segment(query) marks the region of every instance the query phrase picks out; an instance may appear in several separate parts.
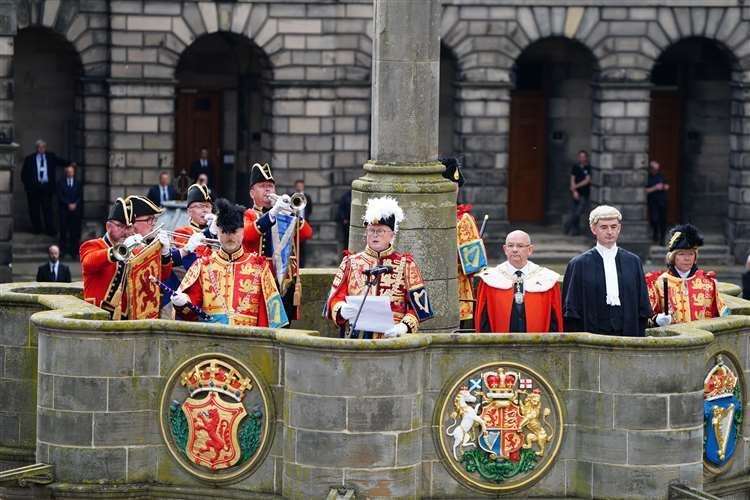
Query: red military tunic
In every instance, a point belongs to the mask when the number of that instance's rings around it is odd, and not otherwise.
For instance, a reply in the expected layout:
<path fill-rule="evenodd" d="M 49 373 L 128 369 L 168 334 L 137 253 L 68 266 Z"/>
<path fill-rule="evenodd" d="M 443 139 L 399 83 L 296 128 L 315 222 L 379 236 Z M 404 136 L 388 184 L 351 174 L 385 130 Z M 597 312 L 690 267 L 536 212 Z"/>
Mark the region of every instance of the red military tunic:
<path fill-rule="evenodd" d="M 556 331 L 562 332 L 563 328 L 559 274 L 528 261 L 527 272 L 523 276 L 526 332 L 542 333 L 551 331 L 554 325 Z M 487 269 L 477 274 L 481 280 L 477 288 L 477 306 L 475 316 L 475 327 L 477 332 L 509 332 L 511 313 L 514 301 L 514 291 L 515 277 L 510 266 L 507 262 L 494 268 Z M 481 327 L 483 318 L 489 320 L 489 329 Z"/>
<path fill-rule="evenodd" d="M 126 265 L 117 261 L 112 258 L 111 250 L 113 246 L 107 235 L 103 237 L 89 240 L 82 243 L 79 250 L 84 290 L 84 300 L 102 308 L 102 303 L 107 297 L 109 291 L 111 296 L 114 290 L 109 289 L 120 286 L 122 290 L 120 302 L 121 306 L 120 310 L 124 313 L 128 310 L 127 295 L 124 290 L 124 282 L 121 286 L 119 282 L 127 280 L 124 274 Z M 173 268 L 171 262 L 165 262 L 162 258 L 161 277 L 168 276 Z M 137 248 L 133 251 L 136 255 L 141 249 Z"/>
<path fill-rule="evenodd" d="M 374 296 L 389 295 L 391 299 L 391 309 L 393 313 L 394 324 L 401 322 L 407 325 L 409 332 L 415 333 L 420 322 L 430 318 L 433 314 L 421 274 L 411 255 L 407 253 L 401 254 L 394 252 L 392 246 L 381 252 L 377 252 L 367 247 L 365 251 L 345 256 L 335 276 L 326 305 L 325 316 L 337 323 L 342 328 L 348 322 L 342 318 L 339 311 L 346 301 L 346 295 L 363 295 L 367 285 L 364 270 L 381 265 L 390 265 L 394 270 L 381 276 L 378 285 L 371 288 L 369 295 Z"/>
<path fill-rule="evenodd" d="M 698 269 L 690 276 L 683 280 L 680 276 L 676 276 L 669 271 L 648 273 L 645 278 L 648 286 L 649 300 L 654 314 L 664 313 L 664 289 L 663 280 L 667 278 L 669 294 L 669 313 L 672 317 L 672 323 L 681 323 L 729 315 L 729 311 L 719 293 L 714 273 Z"/>
<path fill-rule="evenodd" d="M 288 324 L 268 260 L 254 253 L 249 253 L 241 249 L 230 256 L 222 249 L 196 260 L 186 273 L 179 288 L 189 296 L 191 303 L 201 308 L 207 313 L 223 323 L 241 326 L 255 326 L 279 328 Z M 196 315 L 184 307 L 176 308 L 178 316 L 182 319 L 194 320 Z M 269 304 L 271 313 L 269 317 Z"/>

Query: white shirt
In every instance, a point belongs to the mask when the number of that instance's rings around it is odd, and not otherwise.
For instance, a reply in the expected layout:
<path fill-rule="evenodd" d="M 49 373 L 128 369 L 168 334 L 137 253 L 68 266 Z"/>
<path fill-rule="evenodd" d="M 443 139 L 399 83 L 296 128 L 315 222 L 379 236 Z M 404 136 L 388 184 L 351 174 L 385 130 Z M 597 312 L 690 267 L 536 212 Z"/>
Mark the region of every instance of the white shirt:
<path fill-rule="evenodd" d="M 595 248 L 602 258 L 604 263 L 605 280 L 606 288 L 606 303 L 611 306 L 620 306 L 619 289 L 619 284 L 616 265 L 616 257 L 618 249 L 616 244 L 611 248 L 607 248 L 598 243 Z"/>
<path fill-rule="evenodd" d="M 161 196 L 161 201 L 163 202 L 168 201 L 168 195 L 167 186 L 161 186 L 162 195 Z"/>
<path fill-rule="evenodd" d="M 687 279 L 690 273 L 690 270 L 683 272 L 676 268 L 675 269 L 679 275 L 683 280 Z"/>
<path fill-rule="evenodd" d="M 46 156 L 37 152 L 36 158 L 37 164 L 38 181 L 41 183 L 48 183 L 48 174 Z"/>
<path fill-rule="evenodd" d="M 515 267 L 507 261 L 506 261 L 501 265 L 505 266 L 506 270 L 509 274 L 515 275 L 516 271 L 521 271 L 522 275 L 522 277 L 527 275 L 529 270 L 529 264 L 528 260 L 527 262 L 523 267 L 519 269 Z"/>
<path fill-rule="evenodd" d="M 204 168 L 208 167 L 207 166 L 207 159 L 201 159 L 201 166 Z"/>
<path fill-rule="evenodd" d="M 70 188 L 74 187 L 73 186 L 73 178 L 67 178 L 67 186 Z"/>
<path fill-rule="evenodd" d="M 58 278 L 57 277 L 57 266 L 58 268 L 59 261 L 57 262 L 50 262 L 50 270 L 54 279 Z"/>

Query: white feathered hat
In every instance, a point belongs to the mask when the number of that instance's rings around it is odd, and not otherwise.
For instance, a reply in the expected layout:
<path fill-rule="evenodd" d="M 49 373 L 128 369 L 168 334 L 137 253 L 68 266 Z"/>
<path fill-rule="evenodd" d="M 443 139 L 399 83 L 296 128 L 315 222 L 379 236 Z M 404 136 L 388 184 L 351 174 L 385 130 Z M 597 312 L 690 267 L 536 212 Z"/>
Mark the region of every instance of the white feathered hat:
<path fill-rule="evenodd" d="M 398 231 L 399 225 L 404 219 L 404 213 L 394 198 L 386 196 L 368 199 L 365 213 L 362 219 L 365 225 L 374 224 L 381 224 L 389 226 L 394 232 Z"/>

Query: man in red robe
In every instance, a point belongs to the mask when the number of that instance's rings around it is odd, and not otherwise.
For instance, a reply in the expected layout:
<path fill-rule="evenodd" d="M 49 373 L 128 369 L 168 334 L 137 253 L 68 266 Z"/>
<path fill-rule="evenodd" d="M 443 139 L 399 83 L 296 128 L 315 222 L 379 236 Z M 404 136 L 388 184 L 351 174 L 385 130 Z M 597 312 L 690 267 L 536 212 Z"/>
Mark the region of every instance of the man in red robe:
<path fill-rule="evenodd" d="M 563 328 L 559 274 L 546 268 L 539 266 L 528 260 L 534 251 L 529 235 L 522 231 L 513 231 L 507 235 L 503 248 L 506 255 L 507 261 L 493 268 L 488 268 L 477 274 L 480 279 L 477 289 L 477 306 L 475 316 L 475 327 L 477 332 L 562 332 Z"/>

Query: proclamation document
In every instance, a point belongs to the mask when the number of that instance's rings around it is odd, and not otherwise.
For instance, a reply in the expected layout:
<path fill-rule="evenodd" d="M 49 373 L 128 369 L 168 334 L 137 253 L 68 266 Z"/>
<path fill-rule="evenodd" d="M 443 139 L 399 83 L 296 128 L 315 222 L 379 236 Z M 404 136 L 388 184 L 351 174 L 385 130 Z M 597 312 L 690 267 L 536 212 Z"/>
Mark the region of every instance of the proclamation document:
<path fill-rule="evenodd" d="M 394 326 L 393 315 L 390 304 L 390 297 L 386 296 L 368 296 L 365 302 L 356 325 L 352 324 L 352 329 L 382 333 Z M 347 304 L 359 307 L 364 297 L 362 296 L 347 296 L 346 299 Z"/>

